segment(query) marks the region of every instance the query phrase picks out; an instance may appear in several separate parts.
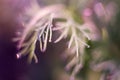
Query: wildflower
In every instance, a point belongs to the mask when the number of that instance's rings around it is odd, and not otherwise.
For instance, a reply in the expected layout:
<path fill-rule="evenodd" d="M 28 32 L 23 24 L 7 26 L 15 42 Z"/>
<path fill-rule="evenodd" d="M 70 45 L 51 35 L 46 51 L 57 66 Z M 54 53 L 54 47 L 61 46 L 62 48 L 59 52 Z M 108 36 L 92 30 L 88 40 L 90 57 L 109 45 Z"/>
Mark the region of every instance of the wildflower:
<path fill-rule="evenodd" d="M 74 68 L 71 76 L 74 77 L 77 73 L 82 67 L 84 62 L 83 59 L 85 46 L 90 47 L 85 41 L 86 41 L 86 37 L 87 38 L 90 40 L 88 33 L 83 29 L 84 25 L 84 24 L 82 25 L 77 23 L 72 16 L 72 15 L 69 10 L 67 10 L 64 8 L 56 8 L 60 5 L 57 5 L 57 7 L 55 6 L 50 6 L 43 9 L 37 12 L 37 14 L 34 14 L 29 23 L 27 21 L 25 26 L 27 27 L 23 33 L 23 34 L 20 39 L 19 43 L 18 48 L 20 48 L 20 50 L 16 56 L 18 57 L 16 58 L 20 58 L 21 56 L 28 55 L 28 61 L 31 62 L 34 57 L 35 62 L 39 62 L 38 61 L 37 57 L 35 53 L 36 46 L 36 42 L 39 41 L 40 46 L 40 50 L 43 52 L 45 52 L 47 47 L 48 42 L 50 42 L 52 41 L 52 37 L 53 31 L 59 31 L 61 32 L 59 37 L 53 42 L 56 43 L 62 40 L 63 39 L 69 39 L 68 42 L 68 49 L 74 48 L 73 49 L 73 51 L 72 51 L 75 55 L 72 60 L 68 63 L 67 67 L 72 68 L 70 67 L 75 66 Z M 52 25 L 55 24 L 55 26 Z M 62 19 L 63 21 L 60 20 Z"/>

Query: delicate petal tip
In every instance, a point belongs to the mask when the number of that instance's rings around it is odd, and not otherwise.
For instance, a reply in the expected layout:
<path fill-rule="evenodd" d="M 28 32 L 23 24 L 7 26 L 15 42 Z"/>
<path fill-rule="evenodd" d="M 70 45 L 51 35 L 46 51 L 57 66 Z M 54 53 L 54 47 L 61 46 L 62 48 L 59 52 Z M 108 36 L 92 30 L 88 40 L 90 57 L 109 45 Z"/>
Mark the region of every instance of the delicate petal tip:
<path fill-rule="evenodd" d="M 61 40 L 55 40 L 54 43 L 57 43 Z"/>
<path fill-rule="evenodd" d="M 12 42 L 16 42 L 20 40 L 20 38 L 14 38 L 13 37 Z"/>
<path fill-rule="evenodd" d="M 41 48 L 41 52 L 45 52 L 47 50 L 43 48 L 42 50 Z"/>
<path fill-rule="evenodd" d="M 87 47 L 88 48 L 90 48 L 89 44 Z"/>
<path fill-rule="evenodd" d="M 49 41 L 50 42 L 52 42 L 51 38 Z"/>
<path fill-rule="evenodd" d="M 38 63 L 38 59 L 36 55 L 34 55 L 35 63 Z"/>
<path fill-rule="evenodd" d="M 20 54 L 16 54 L 17 59 L 19 59 L 20 58 Z"/>

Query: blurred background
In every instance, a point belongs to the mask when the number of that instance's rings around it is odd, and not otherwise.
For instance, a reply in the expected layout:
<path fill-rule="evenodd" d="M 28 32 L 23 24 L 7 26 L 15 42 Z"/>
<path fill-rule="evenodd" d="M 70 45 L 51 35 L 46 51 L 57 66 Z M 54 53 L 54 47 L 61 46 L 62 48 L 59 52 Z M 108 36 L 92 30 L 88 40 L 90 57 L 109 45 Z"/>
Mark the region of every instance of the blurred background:
<path fill-rule="evenodd" d="M 37 3 L 42 7 L 50 5 L 58 4 L 63 4 L 67 7 L 74 9 L 76 16 L 75 20 L 76 19 L 77 21 L 79 17 L 80 22 L 83 24 L 88 24 L 87 28 L 89 29 L 91 33 L 90 35 L 91 39 L 88 43 L 91 47 L 85 49 L 85 60 L 84 58 L 85 63 L 82 69 L 76 76 L 75 80 L 120 80 L 120 30 L 120 1 L 118 0 L 37 0 Z M 32 0 L 0 0 L 0 80 L 69 80 L 71 71 L 69 71 L 65 70 L 65 66 L 69 60 L 67 60 L 65 53 L 64 55 L 66 48 L 66 40 L 63 40 L 58 43 L 54 44 L 55 43 L 49 43 L 46 52 L 42 53 L 37 48 L 35 51 L 39 61 L 37 64 L 33 62 L 31 64 L 27 63 L 27 56 L 23 57 L 19 59 L 16 58 L 16 54 L 19 50 L 18 51 L 16 47 L 18 42 L 14 42 L 11 40 L 19 34 L 15 33 L 18 31 L 22 31 L 23 30 L 23 26 L 21 23 L 20 14 L 24 13 L 25 8 L 30 6 Z M 40 45 L 35 45 L 38 46 Z"/>

